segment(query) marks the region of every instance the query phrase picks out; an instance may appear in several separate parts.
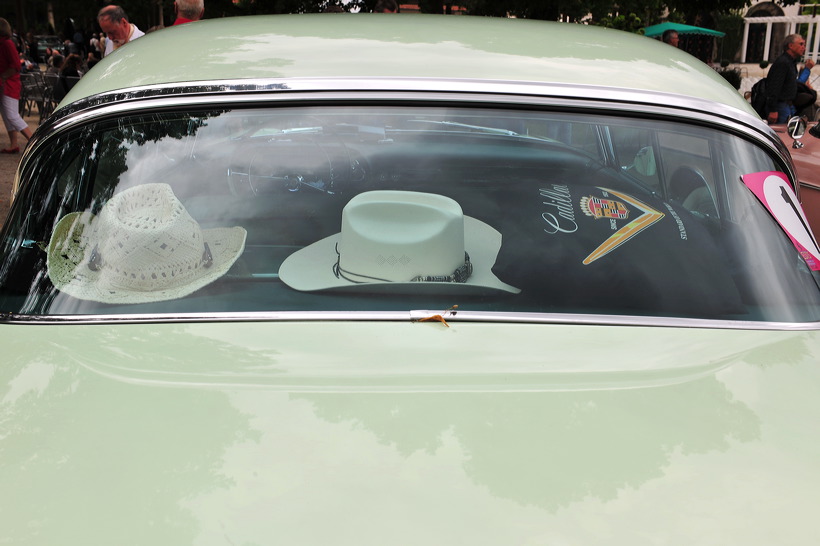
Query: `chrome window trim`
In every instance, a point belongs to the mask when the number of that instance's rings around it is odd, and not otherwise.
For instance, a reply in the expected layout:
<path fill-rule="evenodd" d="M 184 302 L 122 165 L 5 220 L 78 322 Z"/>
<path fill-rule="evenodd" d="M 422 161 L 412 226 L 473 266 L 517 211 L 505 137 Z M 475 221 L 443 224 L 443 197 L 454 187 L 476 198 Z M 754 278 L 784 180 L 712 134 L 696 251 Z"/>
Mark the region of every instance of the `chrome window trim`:
<path fill-rule="evenodd" d="M 137 314 L 32 316 L 7 313 L 0 314 L 0 324 L 76 325 L 111 324 L 209 323 L 216 322 L 310 322 L 367 321 L 412 323 L 436 315 L 441 315 L 443 311 L 439 310 L 377 311 L 296 311 L 274 312 L 210 313 L 187 313 L 160 315 Z M 470 322 L 508 324 L 512 323 L 648 327 L 772 331 L 820 331 L 820 322 L 800 323 L 701 319 L 653 316 L 507 312 L 476 312 L 459 310 L 457 316 L 446 316 L 447 323 Z"/>
<path fill-rule="evenodd" d="M 590 85 L 513 81 L 427 78 L 370 78 L 314 78 L 209 80 L 130 87 L 101 93 L 61 107 L 55 114 L 59 115 L 61 111 L 70 112 L 109 102 L 130 102 L 152 97 L 190 97 L 196 95 L 275 93 L 284 94 L 295 92 L 372 91 L 421 93 L 425 92 L 497 94 L 583 99 L 598 101 L 632 102 L 650 105 L 664 104 L 690 110 L 719 113 L 728 120 L 738 118 L 739 110 L 724 104 L 686 95 L 663 92 L 654 92 L 602 85 Z M 741 114 L 749 120 L 754 120 L 758 126 L 767 126 L 755 116 L 745 113 Z"/>
<path fill-rule="evenodd" d="M 251 80 L 207 81 L 128 88 L 85 98 L 60 108 L 37 130 L 20 163 L 21 172 L 39 147 L 55 135 L 76 125 L 108 117 L 175 107 L 238 106 L 244 107 L 281 102 L 285 103 L 326 102 L 436 102 L 459 103 L 463 105 L 542 107 L 601 113 L 624 113 L 646 117 L 663 117 L 717 128 L 755 142 L 785 161 L 780 165 L 793 183 L 793 188 L 799 199 L 799 185 L 795 167 L 786 146 L 769 126 L 755 116 L 723 104 L 682 95 L 602 86 L 466 80 L 382 78 L 339 79 L 330 78 L 296 78 L 284 80 Z"/>
<path fill-rule="evenodd" d="M 275 101 L 336 101 L 437 101 L 526 106 L 550 106 L 583 110 L 627 112 L 633 114 L 670 116 L 691 122 L 716 126 L 753 139 L 779 154 L 789 157 L 787 148 L 767 125 L 755 116 L 724 104 L 684 95 L 602 86 L 454 79 L 366 78 L 292 78 L 288 79 L 248 79 L 217 81 L 203 81 L 132 87 L 91 96 L 61 107 L 47 120 L 41 133 L 59 132 L 69 126 L 102 116 L 113 115 L 157 107 L 200 106 L 226 104 L 248 106 Z M 790 175 L 794 176 L 794 166 L 790 163 L 786 167 Z"/>
<path fill-rule="evenodd" d="M 275 103 L 299 105 L 336 102 L 376 104 L 417 103 L 442 103 L 484 107 L 501 106 L 541 107 L 606 114 L 623 113 L 649 118 L 670 118 L 728 131 L 759 144 L 787 161 L 782 166 L 791 180 L 798 180 L 786 146 L 762 120 L 730 106 L 681 95 L 640 91 L 613 87 L 519 82 L 493 82 L 472 80 L 377 78 L 343 79 L 327 78 L 304 79 L 207 81 L 128 88 L 85 98 L 61 108 L 41 126 L 24 155 L 18 173 L 25 171 L 27 163 L 40 147 L 60 133 L 88 122 L 129 114 L 184 107 L 254 106 Z M 253 321 L 413 321 L 442 312 L 433 310 L 400 312 L 343 312 L 309 311 L 148 315 L 60 315 L 47 317 L 0 313 L 0 324 L 94 324 Z M 458 317 L 447 318 L 448 322 L 475 322 L 642 326 L 685 328 L 806 331 L 820 329 L 820 322 L 802 323 L 739 321 L 647 316 L 482 312 L 459 311 Z"/>

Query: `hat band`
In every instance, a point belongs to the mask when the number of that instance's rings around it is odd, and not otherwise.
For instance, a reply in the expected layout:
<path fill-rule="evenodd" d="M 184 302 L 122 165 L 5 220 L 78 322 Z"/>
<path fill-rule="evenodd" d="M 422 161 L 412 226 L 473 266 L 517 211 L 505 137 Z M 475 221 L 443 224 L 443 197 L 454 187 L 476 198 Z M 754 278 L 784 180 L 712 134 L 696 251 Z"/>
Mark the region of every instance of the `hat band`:
<path fill-rule="evenodd" d="M 426 276 L 422 275 L 412 278 L 409 282 L 438 282 L 465 283 L 472 273 L 473 269 L 468 253 L 465 251 L 465 261 L 450 275 Z M 333 266 L 333 272 L 335 276 L 356 284 L 361 284 L 371 282 L 394 282 L 386 279 L 360 274 L 344 269 L 340 266 L 340 255 L 337 242 L 336 246 L 337 260 Z M 357 280 L 350 277 L 355 277 L 362 280 Z"/>
<path fill-rule="evenodd" d="M 100 271 L 104 264 L 101 254 L 98 249 L 98 244 L 93 249 L 87 265 L 88 269 L 95 272 Z M 213 257 L 209 246 L 207 242 L 204 242 L 204 250 L 201 258 L 199 262 L 204 268 L 210 268 L 213 264 Z"/>

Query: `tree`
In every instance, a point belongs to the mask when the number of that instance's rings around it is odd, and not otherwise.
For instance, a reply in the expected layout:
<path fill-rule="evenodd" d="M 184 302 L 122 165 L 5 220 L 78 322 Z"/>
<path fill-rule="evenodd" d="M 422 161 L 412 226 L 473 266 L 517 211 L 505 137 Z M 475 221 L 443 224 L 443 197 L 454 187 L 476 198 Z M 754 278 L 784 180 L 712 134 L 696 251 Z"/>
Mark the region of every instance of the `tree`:
<path fill-rule="evenodd" d="M 419 9 L 421 13 L 440 14 L 452 14 L 452 7 L 454 3 L 452 0 L 418 0 Z M 455 3 L 459 4 L 462 2 L 457 2 Z"/>
<path fill-rule="evenodd" d="M 463 5 L 470 15 L 502 17 L 509 16 L 524 18 L 571 22 L 582 22 L 636 31 L 640 24 L 646 26 L 666 20 L 694 22 L 695 16 L 704 13 L 723 14 L 744 8 L 749 0 L 619 0 L 616 4 L 609 0 L 459 0 L 417 0 L 422 13 L 449 13 L 453 3 Z M 14 21 L 20 31 L 32 30 L 38 33 L 59 32 L 63 21 L 70 18 L 75 26 L 87 32 L 96 29 L 96 12 L 109 0 L 15 0 L 13 8 L 10 2 L 3 2 L 8 6 L 0 10 L 7 19 Z M 377 0 L 351 0 L 345 3 L 341 0 L 206 0 L 206 18 L 260 14 L 315 13 L 326 11 L 330 4 L 341 5 L 346 11 L 370 12 Z M 132 21 L 144 30 L 159 24 L 171 24 L 173 17 L 173 0 L 116 0 L 126 11 Z M 48 29 L 48 10 L 52 8 L 57 29 Z M 777 4 L 790 5 L 798 0 L 778 0 Z"/>
<path fill-rule="evenodd" d="M 470 15 L 503 16 L 510 15 L 521 18 L 571 22 L 588 22 L 594 24 L 619 17 L 628 17 L 632 14 L 645 21 L 659 21 L 665 9 L 664 0 L 625 0 L 614 6 L 611 0 L 509 0 L 502 2 L 491 0 L 465 0 L 465 5 Z"/>
<path fill-rule="evenodd" d="M 708 13 L 706 12 L 721 13 L 728 13 L 734 10 L 741 10 L 747 7 L 751 3 L 746 0 L 667 0 L 667 5 L 671 11 L 676 11 L 687 14 Z M 785 6 L 796 3 L 797 0 L 779 0 L 775 3 Z"/>
<path fill-rule="evenodd" d="M 488 16 L 499 17 L 505 17 L 508 13 L 508 2 L 501 2 L 493 0 L 463 0 L 462 4 L 464 5 L 470 15 Z"/>
<path fill-rule="evenodd" d="M 666 20 L 682 21 L 693 20 L 700 13 L 727 13 L 745 8 L 749 0 L 620 0 L 616 2 L 609 0 L 462 0 L 470 15 L 497 16 L 505 16 L 510 15 L 521 18 L 539 19 L 572 22 L 584 22 L 635 30 L 639 20 L 642 25 L 647 26 Z M 793 4 L 798 0 L 778 0 L 777 4 L 786 5 Z"/>

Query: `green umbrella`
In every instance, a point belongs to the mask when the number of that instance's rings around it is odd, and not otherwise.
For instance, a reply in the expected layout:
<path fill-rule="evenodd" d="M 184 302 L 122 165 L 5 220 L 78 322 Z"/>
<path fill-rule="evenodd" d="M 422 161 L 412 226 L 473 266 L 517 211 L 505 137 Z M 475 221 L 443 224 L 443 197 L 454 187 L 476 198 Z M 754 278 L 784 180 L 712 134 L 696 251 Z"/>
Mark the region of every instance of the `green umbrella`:
<path fill-rule="evenodd" d="M 667 30 L 675 30 L 679 35 L 696 34 L 719 37 L 724 37 L 725 33 L 720 31 L 682 24 L 669 22 L 659 24 L 650 26 L 644 28 L 644 35 L 648 37 L 653 37 L 660 36 Z"/>

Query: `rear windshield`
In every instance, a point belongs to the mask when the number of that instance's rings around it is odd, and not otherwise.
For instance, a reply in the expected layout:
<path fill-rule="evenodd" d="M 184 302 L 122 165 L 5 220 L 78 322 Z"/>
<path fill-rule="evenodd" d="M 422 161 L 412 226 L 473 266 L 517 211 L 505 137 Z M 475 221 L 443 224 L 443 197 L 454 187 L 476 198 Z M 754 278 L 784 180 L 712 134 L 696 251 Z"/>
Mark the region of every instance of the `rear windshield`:
<path fill-rule="evenodd" d="M 432 107 L 317 106 L 298 108 L 210 110 L 132 115 L 78 126 L 50 139 L 28 163 L 0 246 L 0 311 L 28 315 L 168 314 L 315 311 L 352 312 L 450 308 L 507 313 L 568 313 L 797 322 L 820 321 L 818 276 L 742 177 L 779 169 L 770 156 L 746 140 L 712 129 L 669 121 L 523 111 Z"/>

